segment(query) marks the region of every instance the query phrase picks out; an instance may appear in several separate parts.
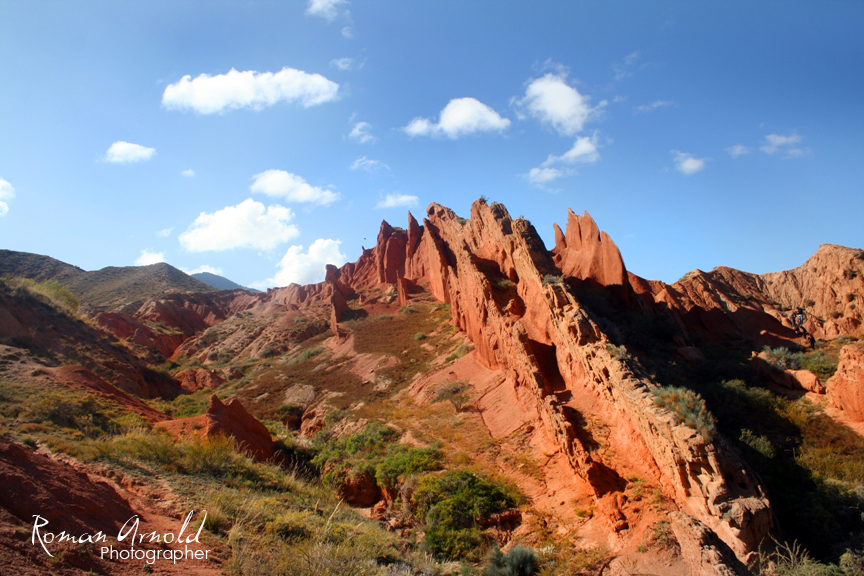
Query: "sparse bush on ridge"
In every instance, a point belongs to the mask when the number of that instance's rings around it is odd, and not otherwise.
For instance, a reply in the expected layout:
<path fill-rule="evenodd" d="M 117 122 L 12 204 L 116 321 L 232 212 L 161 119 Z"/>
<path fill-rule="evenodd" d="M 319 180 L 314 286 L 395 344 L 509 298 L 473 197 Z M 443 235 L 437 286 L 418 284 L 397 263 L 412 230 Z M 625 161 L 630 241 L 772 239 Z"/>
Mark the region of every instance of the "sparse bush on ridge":
<path fill-rule="evenodd" d="M 715 431 L 715 420 L 713 416 L 708 410 L 704 401 L 700 395 L 689 389 L 672 386 L 664 386 L 653 390 L 655 405 L 669 410 L 675 414 L 677 423 L 682 423 L 698 431 L 706 440 L 712 441 Z"/>
<path fill-rule="evenodd" d="M 467 391 L 471 388 L 467 381 L 461 380 L 449 383 L 438 389 L 433 397 L 433 402 L 449 401 L 457 412 L 460 412 L 464 406 L 470 400 L 470 396 Z"/>
<path fill-rule="evenodd" d="M 506 554 L 502 553 L 499 547 L 495 544 L 487 559 L 487 564 L 482 572 L 482 576 L 532 576 L 538 572 L 539 568 L 537 558 L 533 550 L 529 548 L 519 545 L 515 546 Z"/>
<path fill-rule="evenodd" d="M 549 286 L 551 284 L 559 284 L 563 283 L 563 277 L 550 274 L 545 274 L 542 280 L 543 287 Z"/>

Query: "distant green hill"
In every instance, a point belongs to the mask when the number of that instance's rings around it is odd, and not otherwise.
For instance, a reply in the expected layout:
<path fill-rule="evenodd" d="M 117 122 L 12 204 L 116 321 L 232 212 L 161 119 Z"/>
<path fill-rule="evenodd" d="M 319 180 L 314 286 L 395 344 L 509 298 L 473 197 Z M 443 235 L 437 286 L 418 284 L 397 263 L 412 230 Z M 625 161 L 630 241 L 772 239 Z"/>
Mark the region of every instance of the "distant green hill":
<path fill-rule="evenodd" d="M 258 292 L 257 290 L 251 289 L 238 284 L 222 276 L 206 272 L 191 274 L 195 278 L 219 290 L 244 290 L 250 292 Z"/>
<path fill-rule="evenodd" d="M 47 256 L 6 250 L 0 250 L 0 276 L 16 276 L 30 278 L 40 281 L 53 279 L 70 289 L 82 303 L 112 308 L 118 308 L 130 303 L 171 293 L 184 292 L 214 292 L 214 287 L 191 276 L 164 262 L 146 266 L 108 267 L 95 271 L 87 271 Z"/>

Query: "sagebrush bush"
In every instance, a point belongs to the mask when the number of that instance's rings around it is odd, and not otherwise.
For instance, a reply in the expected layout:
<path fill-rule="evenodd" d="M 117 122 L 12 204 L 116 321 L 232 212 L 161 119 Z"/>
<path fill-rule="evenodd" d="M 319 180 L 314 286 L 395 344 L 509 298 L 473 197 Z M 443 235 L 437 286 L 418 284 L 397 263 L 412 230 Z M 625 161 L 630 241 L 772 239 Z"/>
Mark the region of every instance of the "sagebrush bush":
<path fill-rule="evenodd" d="M 716 427 L 716 422 L 713 416 L 708 410 L 704 401 L 700 395 L 689 389 L 672 386 L 664 386 L 652 391 L 655 397 L 655 405 L 668 409 L 675 414 L 677 423 L 682 423 L 698 431 L 708 441 L 712 441 Z"/>
<path fill-rule="evenodd" d="M 482 571 L 482 576 L 534 576 L 538 571 L 538 562 L 535 554 L 532 549 L 519 545 L 513 547 L 507 554 L 503 554 L 496 544 L 493 548 L 487 560 L 487 564 Z"/>
<path fill-rule="evenodd" d="M 295 365 L 306 361 L 320 354 L 324 351 L 323 347 L 313 347 L 307 349 L 303 351 L 297 356 L 287 363 L 290 365 Z"/>

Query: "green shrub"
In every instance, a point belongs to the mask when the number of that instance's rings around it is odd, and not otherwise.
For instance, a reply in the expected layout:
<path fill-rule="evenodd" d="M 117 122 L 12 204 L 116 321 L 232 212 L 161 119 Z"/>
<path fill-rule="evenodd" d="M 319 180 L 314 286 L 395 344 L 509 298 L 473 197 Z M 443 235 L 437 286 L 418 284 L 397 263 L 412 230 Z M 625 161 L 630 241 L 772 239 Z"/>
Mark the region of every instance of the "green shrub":
<path fill-rule="evenodd" d="M 411 447 L 403 444 L 394 444 L 389 447 L 385 458 L 377 465 L 375 477 L 379 486 L 392 489 L 398 481 L 403 480 L 405 476 L 440 469 L 442 458 L 440 449 L 436 447 L 422 448 Z"/>
<path fill-rule="evenodd" d="M 465 381 L 460 380 L 449 383 L 437 390 L 433 398 L 433 402 L 449 401 L 457 412 L 460 412 L 464 406 L 470 400 L 470 396 L 466 391 L 470 389 L 470 385 Z"/>
<path fill-rule="evenodd" d="M 93 395 L 86 395 L 82 396 L 64 391 L 52 391 L 38 399 L 26 412 L 26 418 L 32 421 L 50 422 L 62 428 L 69 428 L 77 430 L 90 437 L 96 437 L 106 433 L 116 433 L 120 428 L 118 424 L 106 414 L 104 409 Z"/>
<path fill-rule="evenodd" d="M 559 284 L 563 283 L 563 277 L 550 274 L 545 274 L 542 280 L 543 287 L 548 286 L 551 284 Z"/>
<path fill-rule="evenodd" d="M 413 338 L 414 341 L 420 341 L 424 340 L 428 336 L 423 332 L 416 332 Z"/>
<path fill-rule="evenodd" d="M 411 306 L 404 306 L 399 309 L 399 313 L 404 315 L 405 314 L 414 314 L 419 313 L 417 309 Z"/>
<path fill-rule="evenodd" d="M 765 436 L 758 436 L 748 429 L 743 429 L 739 437 L 739 440 L 763 455 L 768 458 L 773 458 L 776 454 L 776 449 L 773 443 Z"/>
<path fill-rule="evenodd" d="M 473 349 L 473 346 L 462 344 L 451 354 L 445 359 L 445 362 L 451 362 L 464 356 Z"/>
<path fill-rule="evenodd" d="M 704 401 L 700 395 L 689 389 L 672 386 L 664 386 L 653 391 L 655 398 L 655 405 L 670 410 L 675 414 L 677 423 L 682 423 L 698 431 L 706 440 L 711 441 L 714 435 L 716 422 L 713 416 L 708 410 Z"/>
<path fill-rule="evenodd" d="M 763 351 L 767 356 L 767 362 L 773 366 L 781 370 L 790 369 L 800 369 L 801 365 L 801 356 L 792 352 L 786 347 L 771 348 L 768 346 L 764 346 Z"/>
<path fill-rule="evenodd" d="M 535 554 L 532 549 L 519 545 L 512 548 L 506 555 L 501 552 L 496 544 L 493 548 L 487 560 L 487 564 L 482 573 L 483 576 L 532 576 L 538 572 L 538 562 Z"/>
<path fill-rule="evenodd" d="M 441 475 L 427 474 L 419 482 L 413 498 L 418 517 L 423 519 L 426 533 L 424 545 L 435 556 L 454 559 L 463 558 L 476 559 L 487 539 L 478 526 L 481 520 L 516 505 L 518 495 L 506 487 L 484 477 L 479 477 L 466 470 L 450 470 Z"/>
<path fill-rule="evenodd" d="M 323 347 L 314 347 L 306 349 L 297 356 L 287 363 L 290 365 L 295 365 L 306 361 L 320 354 L 324 351 Z"/>
<path fill-rule="evenodd" d="M 623 344 L 618 346 L 609 343 L 606 348 L 608 353 L 618 360 L 623 361 L 631 357 L 630 353 L 627 349 Z"/>
<path fill-rule="evenodd" d="M 503 279 L 498 279 L 495 283 L 496 287 L 502 290 L 509 290 L 515 288 L 516 284 L 512 281 L 506 278 L 501 278 Z"/>

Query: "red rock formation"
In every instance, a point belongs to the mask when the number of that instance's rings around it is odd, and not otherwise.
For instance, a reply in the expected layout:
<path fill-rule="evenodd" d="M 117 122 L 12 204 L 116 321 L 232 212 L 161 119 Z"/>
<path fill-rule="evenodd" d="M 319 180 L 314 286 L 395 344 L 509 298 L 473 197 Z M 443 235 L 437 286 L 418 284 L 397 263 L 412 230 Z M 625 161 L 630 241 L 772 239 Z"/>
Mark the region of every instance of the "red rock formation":
<path fill-rule="evenodd" d="M 826 383 L 828 398 L 831 405 L 842 411 L 853 421 L 864 422 L 864 350 L 854 345 L 846 345 L 841 349 L 840 360 L 836 373 Z"/>
<path fill-rule="evenodd" d="M 235 438 L 238 447 L 260 461 L 269 461 L 273 456 L 273 441 L 267 428 L 259 421 L 249 414 L 238 399 L 234 399 L 226 405 L 214 394 L 210 399 L 209 407 L 204 415 L 158 423 L 156 426 L 165 430 L 179 438 L 198 436 L 210 438 L 220 434 Z"/>
<path fill-rule="evenodd" d="M 618 248 L 605 232 L 601 233 L 596 223 L 587 212 L 582 216 L 578 216 L 569 209 L 565 235 L 558 226 L 554 224 L 556 245 L 552 252 L 557 266 L 565 277 L 571 277 L 581 280 L 591 280 L 602 286 L 629 286 L 628 275 L 622 257 Z"/>
<path fill-rule="evenodd" d="M 200 389 L 209 389 L 214 390 L 223 384 L 226 381 L 221 376 L 209 370 L 203 369 L 186 369 L 175 374 L 174 377 L 180 384 L 184 394 L 191 394 Z"/>
<path fill-rule="evenodd" d="M 47 369 L 53 380 L 61 385 L 80 390 L 86 393 L 92 393 L 118 403 L 130 411 L 138 414 L 151 422 L 156 422 L 168 419 L 166 415 L 152 408 L 137 397 L 130 395 L 104 380 L 89 370 L 81 366 L 73 365 L 66 365 Z"/>

